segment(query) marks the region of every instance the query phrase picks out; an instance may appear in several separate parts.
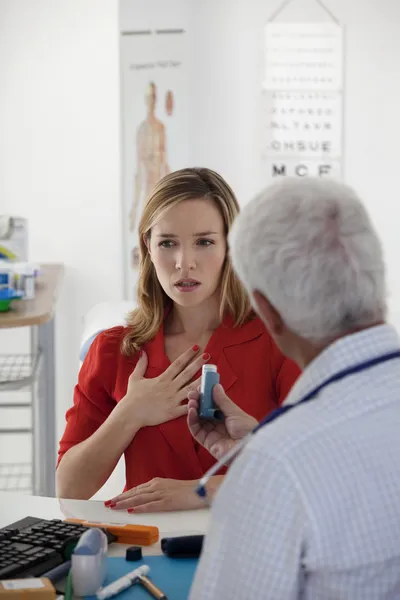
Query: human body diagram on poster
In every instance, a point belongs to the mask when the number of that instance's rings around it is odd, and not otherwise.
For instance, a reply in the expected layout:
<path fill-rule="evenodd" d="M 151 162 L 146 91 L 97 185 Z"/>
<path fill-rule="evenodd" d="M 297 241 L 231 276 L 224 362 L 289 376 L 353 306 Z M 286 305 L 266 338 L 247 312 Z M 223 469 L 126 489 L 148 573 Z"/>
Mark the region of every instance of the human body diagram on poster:
<path fill-rule="evenodd" d="M 129 218 L 130 224 L 130 231 L 133 232 L 137 229 L 143 205 L 156 183 L 169 172 L 165 126 L 156 115 L 157 95 L 157 88 L 155 83 L 150 81 L 147 88 L 145 98 L 147 113 L 146 119 L 140 123 L 136 133 L 136 171 L 134 176 L 132 205 Z M 137 269 L 139 262 L 139 249 L 135 246 L 132 250 L 132 268 Z M 172 114 L 172 92 L 168 91 L 166 103 L 169 114 Z"/>

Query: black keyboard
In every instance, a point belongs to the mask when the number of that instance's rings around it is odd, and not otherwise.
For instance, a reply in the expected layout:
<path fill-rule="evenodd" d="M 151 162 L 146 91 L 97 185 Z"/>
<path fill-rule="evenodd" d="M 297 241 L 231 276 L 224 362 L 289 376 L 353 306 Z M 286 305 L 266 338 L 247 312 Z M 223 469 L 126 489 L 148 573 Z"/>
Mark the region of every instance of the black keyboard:
<path fill-rule="evenodd" d="M 72 523 L 66 523 L 60 520 L 46 520 L 33 517 L 27 517 L 0 530 L 0 579 L 32 577 L 39 576 L 70 559 L 71 554 L 81 535 L 88 529 L 84 525 Z M 116 536 L 105 531 L 109 543 L 116 541 Z"/>

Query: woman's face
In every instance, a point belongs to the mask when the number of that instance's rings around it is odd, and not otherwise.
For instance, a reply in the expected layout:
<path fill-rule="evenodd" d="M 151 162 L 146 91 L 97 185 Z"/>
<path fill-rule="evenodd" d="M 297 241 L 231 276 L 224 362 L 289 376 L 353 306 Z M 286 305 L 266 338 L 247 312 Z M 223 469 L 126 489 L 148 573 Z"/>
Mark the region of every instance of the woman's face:
<path fill-rule="evenodd" d="M 221 274 L 226 255 L 226 241 L 223 219 L 213 201 L 209 199 L 185 200 L 167 211 L 159 221 L 153 226 L 148 246 L 158 279 L 164 291 L 173 301 L 182 306 L 197 306 L 219 292 Z"/>

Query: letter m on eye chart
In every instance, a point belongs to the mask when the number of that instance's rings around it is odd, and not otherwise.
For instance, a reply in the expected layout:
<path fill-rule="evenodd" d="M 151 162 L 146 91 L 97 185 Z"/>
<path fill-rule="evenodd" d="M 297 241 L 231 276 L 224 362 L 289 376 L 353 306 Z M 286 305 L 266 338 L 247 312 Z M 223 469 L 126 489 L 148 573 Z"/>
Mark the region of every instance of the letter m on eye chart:
<path fill-rule="evenodd" d="M 188 148 L 187 95 L 187 71 L 186 58 L 189 54 L 186 48 L 186 33 L 182 28 L 123 32 L 121 36 L 122 154 L 122 215 L 125 298 L 129 300 L 135 299 L 139 260 L 138 226 L 144 204 L 154 186 L 164 175 L 187 165 Z"/>
<path fill-rule="evenodd" d="M 343 52 L 343 28 L 336 22 L 296 23 L 269 22 L 265 28 L 264 46 L 265 68 L 263 86 L 261 125 L 261 153 L 266 185 L 279 176 L 299 176 L 342 177 L 342 158 Z"/>

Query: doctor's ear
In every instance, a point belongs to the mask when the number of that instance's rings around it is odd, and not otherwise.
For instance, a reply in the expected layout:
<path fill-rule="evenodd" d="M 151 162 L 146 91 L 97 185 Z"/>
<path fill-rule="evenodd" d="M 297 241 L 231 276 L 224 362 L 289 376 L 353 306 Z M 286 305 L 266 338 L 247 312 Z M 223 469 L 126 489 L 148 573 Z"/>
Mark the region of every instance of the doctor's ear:
<path fill-rule="evenodd" d="M 285 329 L 285 325 L 280 314 L 264 295 L 258 291 L 254 291 L 253 294 L 254 305 L 257 312 L 270 332 L 276 336 L 281 336 Z"/>

